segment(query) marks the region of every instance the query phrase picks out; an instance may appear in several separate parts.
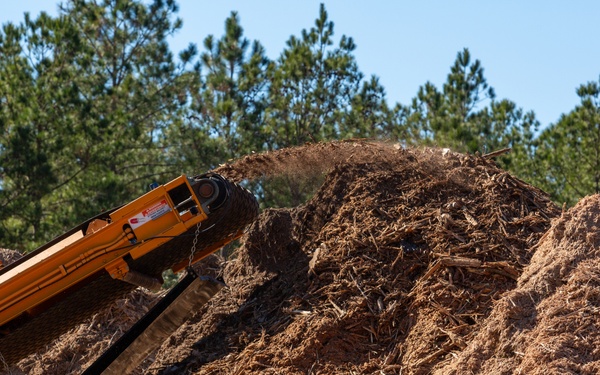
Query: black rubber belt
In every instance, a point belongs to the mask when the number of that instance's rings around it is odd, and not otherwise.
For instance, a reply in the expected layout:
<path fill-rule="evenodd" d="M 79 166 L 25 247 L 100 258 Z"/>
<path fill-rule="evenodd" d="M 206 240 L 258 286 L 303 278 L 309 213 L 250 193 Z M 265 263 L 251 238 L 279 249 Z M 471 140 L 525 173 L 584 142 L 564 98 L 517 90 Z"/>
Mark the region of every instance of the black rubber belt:
<path fill-rule="evenodd" d="M 204 304 L 222 288 L 224 284 L 213 279 L 199 277 L 192 269 L 188 269 L 186 276 L 179 281 L 163 298 L 111 346 L 91 365 L 81 375 L 95 375 L 99 374 L 112 375 L 119 375 L 131 373 L 151 352 L 157 348 Z"/>

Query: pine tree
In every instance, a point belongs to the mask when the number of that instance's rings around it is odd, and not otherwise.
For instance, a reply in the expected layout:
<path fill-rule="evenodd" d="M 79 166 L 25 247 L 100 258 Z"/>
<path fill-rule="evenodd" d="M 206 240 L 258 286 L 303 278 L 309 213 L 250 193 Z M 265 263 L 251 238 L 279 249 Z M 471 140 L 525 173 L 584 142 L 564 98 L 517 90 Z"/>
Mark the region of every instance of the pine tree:
<path fill-rule="evenodd" d="M 140 1 L 118 0 L 90 1 L 70 0 L 61 6 L 59 14 L 55 19 L 44 14 L 34 20 L 27 19 L 20 26 L 8 25 L 4 27 L 0 48 L 9 52 L 0 56 L 3 82 L 0 102 L 15 103 L 10 106 L 3 106 L 2 121 L 6 136 L 2 141 L 1 156 L 9 170 L 2 175 L 3 193 L 12 209 L 5 211 L 2 233 L 13 243 L 28 248 L 45 241 L 86 218 L 125 202 L 144 192 L 147 183 L 172 177 L 176 172 L 165 156 L 169 146 L 164 139 L 165 130 L 174 125 L 178 113 L 187 99 L 186 93 L 189 77 L 184 71 L 186 60 L 176 65 L 167 43 L 166 38 L 181 27 L 181 21 L 173 17 L 178 8 L 173 1 L 157 1 L 147 4 Z M 31 155 L 21 159 L 22 168 L 11 167 L 9 159 L 17 154 Z M 12 198 L 22 190 L 30 201 L 17 202 Z M 13 80 L 12 71 L 20 69 L 19 82 Z M 192 50 L 182 52 L 182 57 L 189 60 Z"/>
<path fill-rule="evenodd" d="M 263 129 L 266 98 L 269 81 L 266 76 L 270 62 L 265 55 L 264 47 L 256 41 L 252 43 L 243 36 L 243 32 L 237 12 L 233 12 L 225 22 L 225 33 L 218 41 L 212 34 L 204 39 L 204 49 L 196 66 L 196 81 L 190 94 L 191 104 L 186 121 L 181 127 L 178 135 L 174 134 L 185 147 L 179 148 L 188 165 L 203 165 L 209 168 L 229 159 L 239 157 L 255 150 L 260 151 L 266 141 Z"/>
<path fill-rule="evenodd" d="M 507 99 L 497 100 L 494 89 L 487 83 L 482 64 L 478 59 L 473 61 L 467 48 L 459 52 L 441 91 L 429 82 L 419 88 L 417 95 L 409 106 L 401 107 L 399 114 L 405 128 L 417 143 L 451 148 L 457 151 L 483 154 L 510 147 L 511 152 L 501 156 L 497 159 L 503 167 L 530 181 L 534 179 L 531 170 L 532 166 L 531 159 L 534 152 L 534 135 L 540 125 L 532 111 L 525 112 L 513 102 Z"/>
<path fill-rule="evenodd" d="M 267 148 L 274 149 L 327 139 L 338 139 L 342 137 L 340 123 L 342 116 L 346 113 L 359 89 L 363 74 L 359 71 L 354 57 L 352 53 L 356 47 L 352 38 L 342 36 L 337 47 L 333 48 L 334 23 L 328 19 L 328 15 L 323 4 L 321 4 L 318 17 L 315 22 L 315 26 L 308 30 L 302 30 L 300 38 L 293 36 L 288 40 L 286 48 L 277 60 L 272 76 L 270 91 L 270 105 L 267 112 L 266 125 L 272 136 Z"/>
<path fill-rule="evenodd" d="M 538 138 L 535 156 L 536 168 L 534 172 L 535 181 L 541 188 L 550 193 L 555 201 L 572 205 L 584 196 L 600 192 L 600 80 L 582 84 L 576 91 L 581 100 L 580 104 L 568 114 L 562 115 L 559 121 L 545 129 Z"/>

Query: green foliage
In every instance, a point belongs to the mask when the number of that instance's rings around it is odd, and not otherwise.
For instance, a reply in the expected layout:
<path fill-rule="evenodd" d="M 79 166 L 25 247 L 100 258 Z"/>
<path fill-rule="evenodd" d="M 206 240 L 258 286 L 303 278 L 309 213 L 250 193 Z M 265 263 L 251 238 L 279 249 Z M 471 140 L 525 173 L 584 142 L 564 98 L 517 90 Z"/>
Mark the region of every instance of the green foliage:
<path fill-rule="evenodd" d="M 407 112 L 407 121 L 420 130 L 420 135 L 423 142 L 452 148 L 458 151 L 469 152 L 481 151 L 484 145 L 486 133 L 491 132 L 489 121 L 489 111 L 481 105 L 486 101 L 492 101 L 496 98 L 493 88 L 489 87 L 483 73 L 483 68 L 478 60 L 472 62 L 468 48 L 458 54 L 441 92 L 430 82 L 419 88 L 418 92 Z"/>
<path fill-rule="evenodd" d="M 190 92 L 191 102 L 186 121 L 172 135 L 179 140 L 179 159 L 187 166 L 207 165 L 211 168 L 224 161 L 251 153 L 297 145 L 310 141 L 354 137 L 384 137 L 384 129 L 393 119 L 385 103 L 385 93 L 376 78 L 363 84 L 362 90 L 359 89 L 362 78 L 352 54 L 355 47 L 352 39 L 343 36 L 337 48 L 333 47 L 333 23 L 327 19 L 325 8 L 321 5 L 318 19 L 310 30 L 303 30 L 300 38 L 292 36 L 277 61 L 270 61 L 265 55 L 264 48 L 257 42 L 250 43 L 244 36 L 237 13 L 233 12 L 225 22 L 225 33 L 219 40 L 211 35 L 204 39 L 204 49 L 196 65 L 197 81 Z M 251 183 L 251 188 L 256 192 L 264 206 L 290 206 L 303 202 L 313 191 L 317 180 L 306 180 L 284 177 Z"/>
<path fill-rule="evenodd" d="M 380 84 L 378 78 L 374 76 L 368 81 L 363 82 L 361 89 L 352 96 L 350 103 L 350 110 L 341 117 L 340 122 L 340 134 L 342 138 L 353 138 L 392 139 L 405 141 L 414 137 L 397 115 L 390 109 L 386 101 L 385 90 Z"/>
<path fill-rule="evenodd" d="M 178 132 L 172 134 L 184 148 L 177 147 L 182 153 L 180 159 L 185 160 L 185 166 L 196 169 L 201 165 L 207 169 L 231 158 L 239 157 L 255 149 L 260 150 L 265 139 L 262 127 L 266 97 L 265 89 L 268 85 L 266 74 L 270 63 L 265 54 L 264 49 L 258 42 L 250 43 L 243 35 L 243 29 L 240 25 L 237 13 L 233 12 L 225 23 L 225 35 L 217 41 L 211 34 L 204 41 L 205 51 L 201 54 L 196 66 L 195 83 L 190 88 L 191 103 L 187 113 L 187 120 L 181 126 Z"/>
<path fill-rule="evenodd" d="M 356 47 L 352 38 L 343 35 L 336 47 L 334 39 L 334 23 L 330 20 L 323 4 L 313 27 L 302 31 L 300 36 L 291 36 L 279 57 L 269 68 L 268 104 L 265 108 L 263 133 L 266 137 L 263 143 L 263 149 L 270 150 L 299 145 L 309 142 L 357 137 L 386 137 L 394 118 L 385 101 L 385 93 L 375 76 L 368 82 L 363 82 L 364 75 L 359 70 L 353 52 Z M 319 184 L 320 178 L 297 178 L 283 176 L 276 179 L 264 182 L 259 190 L 263 193 L 263 206 L 293 206 L 304 202 Z"/>
<path fill-rule="evenodd" d="M 498 102 L 494 100 L 486 111 L 484 116 L 486 123 L 481 134 L 481 148 L 485 151 L 492 151 L 510 148 L 510 153 L 501 156 L 497 159 L 500 165 L 522 178 L 529 181 L 533 181 L 532 169 L 534 165 L 533 160 L 533 156 L 535 151 L 534 136 L 539 128 L 539 122 L 532 111 L 526 113 L 513 102 L 506 99 L 504 99 Z"/>
<path fill-rule="evenodd" d="M 61 82 L 66 76 L 67 80 L 71 75 L 68 69 L 55 63 L 52 59 L 53 54 L 62 53 L 61 48 L 56 45 L 62 33 L 67 33 L 71 30 L 64 20 L 54 20 L 44 13 L 36 20 L 31 20 L 27 15 L 24 23 L 20 25 L 4 24 L 0 38 L 0 80 L 0 125 L 2 129 L 0 136 L 0 163 L 2 167 L 0 201 L 2 208 L 0 218 L 0 238 L 2 242 L 10 244 L 21 241 L 26 247 L 47 230 L 50 225 L 44 221 L 44 209 L 41 200 L 53 191 L 56 185 L 61 182 L 60 171 L 56 169 L 53 159 L 53 155 L 60 153 L 66 142 L 56 135 L 66 130 L 62 123 L 55 128 L 52 121 L 67 116 L 67 109 L 55 105 L 55 101 L 71 97 L 70 87 L 63 88 Z"/>
<path fill-rule="evenodd" d="M 165 129 L 177 123 L 177 115 L 185 98 L 188 76 L 183 67 L 175 64 L 165 38 L 181 27 L 181 21 L 172 17 L 177 8 L 173 1 L 156 1 L 148 5 L 139 2 L 122 0 L 89 1 L 73 0 L 62 5 L 59 16 L 55 18 L 43 14 L 33 21 L 28 16 L 22 25 L 5 25 L 1 37 L 0 87 L 1 121 L 4 131 L 0 140 L 2 167 L 2 197 L 4 204 L 0 237 L 5 246 L 31 249 L 88 217 L 125 202 L 144 192 L 147 182 L 177 173 L 163 155 L 168 144 L 164 138 Z"/>
<path fill-rule="evenodd" d="M 352 39 L 342 35 L 338 47 L 333 48 L 334 23 L 329 20 L 325 7 L 321 5 L 318 18 L 315 22 L 315 26 L 308 30 L 303 30 L 300 38 L 293 36 L 287 41 L 287 46 L 278 59 L 271 74 L 271 83 L 269 93 L 269 106 L 266 112 L 266 129 L 271 135 L 266 148 L 274 149 L 298 145 L 312 141 L 344 138 L 339 124 L 348 111 L 357 92 L 363 75 L 358 69 L 355 59 L 352 53 L 356 47 Z"/>
<path fill-rule="evenodd" d="M 580 86 L 576 91 L 582 102 L 570 113 L 562 116 L 558 122 L 548 127 L 540 134 L 535 155 L 536 166 L 535 173 L 536 181 L 542 189 L 550 193 L 555 201 L 572 205 L 584 196 L 600 192 L 600 82 L 591 81 Z"/>
<path fill-rule="evenodd" d="M 473 61 L 467 48 L 459 52 L 441 92 L 429 82 L 420 88 L 410 106 L 400 108 L 399 113 L 405 123 L 404 130 L 410 134 L 414 134 L 418 143 L 448 147 L 461 152 L 480 153 L 484 154 L 506 148 L 511 148 L 511 152 L 498 158 L 500 164 L 522 177 L 531 180 L 532 157 L 534 152 L 533 139 L 539 125 L 533 112 L 524 113 L 515 103 L 507 99 L 497 100 L 494 89 L 488 85 L 480 60 Z"/>
<path fill-rule="evenodd" d="M 388 106 L 385 90 L 376 76 L 365 79 L 353 54 L 356 48 L 352 37 L 334 38 L 334 24 L 321 4 L 314 26 L 290 37 L 276 61 L 269 61 L 261 44 L 245 38 L 239 15 L 234 11 L 225 21 L 222 37 L 210 35 L 203 40 L 201 52 L 193 42 L 175 59 L 166 39 L 181 28 L 182 21 L 176 17 L 177 5 L 173 0 L 69 0 L 62 4 L 57 18 L 43 13 L 33 20 L 27 15 L 21 24 L 4 24 L 0 33 L 0 241 L 6 247 L 30 250 L 89 217 L 143 194 L 149 181 L 164 182 L 181 173 L 197 174 L 249 153 L 273 150 L 315 141 L 354 138 L 388 139 L 407 145 L 438 145 L 459 151 L 485 153 L 511 147 L 511 152 L 497 159 L 505 168 L 550 192 L 556 200 L 571 204 L 584 195 L 600 191 L 600 82 L 591 82 L 578 88 L 581 104 L 535 138 L 540 125 L 533 112 L 525 112 L 509 99 L 497 99 L 493 88 L 487 83 L 482 64 L 465 49 L 459 52 L 441 89 L 426 81 L 409 104 Z M 303 203 L 321 183 L 321 176 L 284 176 L 247 182 L 265 207 L 294 206 Z"/>

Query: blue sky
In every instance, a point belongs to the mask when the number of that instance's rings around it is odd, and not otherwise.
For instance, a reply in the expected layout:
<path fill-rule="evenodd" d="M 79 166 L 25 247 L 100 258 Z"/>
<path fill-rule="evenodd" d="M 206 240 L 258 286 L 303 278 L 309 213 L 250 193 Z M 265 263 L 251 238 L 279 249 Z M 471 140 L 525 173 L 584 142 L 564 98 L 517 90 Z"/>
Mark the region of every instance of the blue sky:
<path fill-rule="evenodd" d="M 498 99 L 508 98 L 526 111 L 533 110 L 543 126 L 556 122 L 562 113 L 567 113 L 580 102 L 574 90 L 581 84 L 600 79 L 600 1 L 510 0 L 496 1 L 456 0 L 388 1 L 380 0 L 360 1 L 350 0 L 315 1 L 311 0 L 178 0 L 184 27 L 170 42 L 174 51 L 178 52 L 191 42 L 200 45 L 209 33 L 219 37 L 224 33 L 224 22 L 232 10 L 238 11 L 246 38 L 261 41 L 271 59 L 278 58 L 289 37 L 313 26 L 322 1 L 334 25 L 336 42 L 343 35 L 354 37 L 357 48 L 354 54 L 360 69 L 366 76 L 377 75 L 385 88 L 390 105 L 397 102 L 407 105 L 420 86 L 429 81 L 441 88 L 458 52 L 467 47 L 473 57 L 481 61 L 488 83 L 495 89 Z M 11 0 L 1 2 L 0 23 L 22 21 L 25 10 L 36 16 L 42 9 L 56 15 L 58 0 Z"/>

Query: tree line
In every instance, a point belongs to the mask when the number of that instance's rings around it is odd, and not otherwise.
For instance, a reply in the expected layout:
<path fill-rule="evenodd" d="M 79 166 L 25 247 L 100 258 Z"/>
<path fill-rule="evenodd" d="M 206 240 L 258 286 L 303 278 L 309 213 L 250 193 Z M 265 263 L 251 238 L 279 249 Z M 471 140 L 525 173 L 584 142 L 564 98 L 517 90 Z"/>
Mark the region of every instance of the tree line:
<path fill-rule="evenodd" d="M 174 55 L 166 40 L 183 26 L 175 0 L 68 0 L 60 5 L 57 17 L 42 13 L 34 19 L 26 13 L 23 22 L 3 24 L 0 33 L 0 237 L 1 246 L 29 251 L 89 217 L 126 202 L 145 192 L 150 181 L 166 181 L 182 173 L 200 173 L 228 160 L 254 152 L 273 150 L 315 141 L 355 138 L 390 140 L 407 146 L 426 145 L 448 147 L 460 152 L 485 153 L 508 147 L 512 151 L 498 158 L 499 163 L 514 174 L 548 192 L 557 203 L 571 205 L 580 198 L 600 190 L 600 82 L 583 83 L 576 91 L 582 102 L 556 123 L 542 129 L 533 111 L 526 112 L 509 99 L 498 99 L 485 77 L 482 64 L 465 49 L 458 52 L 443 87 L 424 82 L 410 103 L 388 105 L 384 88 L 376 76 L 364 77 L 353 54 L 356 46 L 351 37 L 334 38 L 334 24 L 321 4 L 314 25 L 289 38 L 283 51 L 272 61 L 259 41 L 247 40 L 237 12 L 230 13 L 221 37 L 207 36 L 199 46 L 193 44 Z M 293 185 L 283 180 L 261 181 L 256 191 L 264 207 L 296 204 L 305 199 L 309 187 Z"/>

